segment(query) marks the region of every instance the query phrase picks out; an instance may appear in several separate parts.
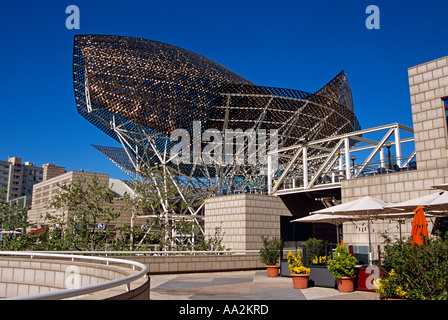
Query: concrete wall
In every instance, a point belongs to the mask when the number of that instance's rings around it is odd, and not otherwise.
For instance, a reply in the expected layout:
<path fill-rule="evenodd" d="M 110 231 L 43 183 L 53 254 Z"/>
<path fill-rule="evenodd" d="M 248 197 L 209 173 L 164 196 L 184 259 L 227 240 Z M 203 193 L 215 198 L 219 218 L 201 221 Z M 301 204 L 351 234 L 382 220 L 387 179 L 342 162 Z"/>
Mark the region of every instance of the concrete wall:
<path fill-rule="evenodd" d="M 409 80 L 417 163 L 417 170 L 368 177 L 342 181 L 342 202 L 348 202 L 368 195 L 386 201 L 395 203 L 437 192 L 430 187 L 439 184 L 448 183 L 447 142 L 447 131 L 445 113 L 442 98 L 448 96 L 448 56 L 407 69 Z M 369 241 L 365 222 L 344 223 L 344 242 L 359 245 L 367 245 Z M 372 225 L 372 238 L 374 248 L 383 241 L 377 236 L 382 232 L 386 232 L 393 236 L 399 236 L 399 224 L 395 221 L 386 220 Z M 403 235 L 410 235 L 412 219 L 408 219 L 401 225 Z M 433 219 L 429 221 L 428 229 L 431 233 Z"/>
<path fill-rule="evenodd" d="M 92 285 L 126 277 L 135 271 L 128 268 L 116 266 L 107 266 L 102 264 L 81 262 L 46 260 L 48 259 L 35 259 L 31 260 L 23 258 L 0 257 L 0 298 L 5 298 L 18 297 L 50 292 L 67 288 L 66 281 L 68 277 L 79 276 L 79 283 L 81 287 Z M 124 300 L 137 299 L 149 299 L 149 282 L 147 283 L 147 279 L 142 278 L 132 283 L 130 292 L 126 291 L 125 285 L 121 286 L 83 296 L 75 297 L 77 299 L 101 300 L 106 299 L 120 299 Z"/>
<path fill-rule="evenodd" d="M 205 230 L 206 236 L 213 236 L 216 227 L 221 227 L 223 234 L 222 244 L 228 249 L 235 250 L 257 250 L 261 248 L 262 244 L 260 237 L 262 235 L 273 237 L 280 237 L 280 216 L 292 216 L 280 198 L 266 195 L 244 193 L 244 194 L 222 196 L 207 199 L 205 205 Z"/>
<path fill-rule="evenodd" d="M 197 272 L 215 272 L 244 270 L 265 269 L 265 265 L 261 264 L 259 254 L 255 252 L 256 253 L 238 254 L 206 255 L 202 254 L 192 255 L 160 256 L 127 256 L 122 258 L 135 261 L 145 264 L 148 268 L 148 274 L 182 273 Z"/>

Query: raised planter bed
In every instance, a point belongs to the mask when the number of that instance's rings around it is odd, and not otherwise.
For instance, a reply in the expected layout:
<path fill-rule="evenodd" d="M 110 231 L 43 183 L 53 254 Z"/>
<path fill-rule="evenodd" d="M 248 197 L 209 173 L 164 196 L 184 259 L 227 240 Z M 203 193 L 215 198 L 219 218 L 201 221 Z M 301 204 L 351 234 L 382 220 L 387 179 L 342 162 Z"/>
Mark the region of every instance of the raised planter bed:
<path fill-rule="evenodd" d="M 335 279 L 328 269 L 326 265 L 317 265 L 315 266 L 309 266 L 310 270 L 311 268 L 310 275 L 310 286 L 326 287 L 331 288 L 337 288 L 337 284 Z"/>
<path fill-rule="evenodd" d="M 314 266 L 306 266 L 310 268 L 309 286 L 316 286 L 320 287 L 337 288 L 336 281 L 333 276 L 325 265 L 318 265 Z M 287 261 L 283 259 L 280 264 L 281 268 L 280 275 L 284 277 L 291 277 Z"/>
<path fill-rule="evenodd" d="M 355 286 L 356 290 L 366 291 L 370 291 L 374 292 L 376 290 L 372 289 L 367 288 L 367 283 L 372 281 L 373 277 L 371 277 L 371 269 L 368 270 L 368 268 L 363 266 L 357 266 L 356 268 L 355 266 L 356 273 Z"/>

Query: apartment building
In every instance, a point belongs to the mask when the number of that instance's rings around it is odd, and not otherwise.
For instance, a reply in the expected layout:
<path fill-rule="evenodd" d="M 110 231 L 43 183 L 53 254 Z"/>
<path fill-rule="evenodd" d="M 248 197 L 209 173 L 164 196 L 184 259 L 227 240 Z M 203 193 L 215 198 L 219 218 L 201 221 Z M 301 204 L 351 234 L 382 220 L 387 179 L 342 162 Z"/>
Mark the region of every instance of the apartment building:
<path fill-rule="evenodd" d="M 5 194 L 6 200 L 13 200 L 22 197 L 29 207 L 31 200 L 33 188 L 33 185 L 43 181 L 43 168 L 36 166 L 31 162 L 25 162 L 24 164 L 22 159 L 17 157 L 11 157 L 6 161 L 0 161 L 0 190 L 6 190 Z"/>

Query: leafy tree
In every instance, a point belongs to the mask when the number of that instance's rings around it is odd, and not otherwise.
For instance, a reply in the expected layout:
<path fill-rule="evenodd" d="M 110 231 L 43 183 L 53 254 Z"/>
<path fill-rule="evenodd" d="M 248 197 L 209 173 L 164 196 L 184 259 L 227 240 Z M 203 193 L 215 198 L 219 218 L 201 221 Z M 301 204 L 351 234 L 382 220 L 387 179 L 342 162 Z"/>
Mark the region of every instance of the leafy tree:
<path fill-rule="evenodd" d="M 55 198 L 53 198 L 49 204 L 49 209 L 55 209 L 57 213 L 51 214 L 47 214 L 46 220 L 51 223 L 54 228 L 52 232 L 51 242 L 55 242 L 58 237 L 63 241 L 69 241 L 76 250 L 101 250 L 105 248 L 107 240 L 116 236 L 116 230 L 101 230 L 97 227 L 99 223 L 106 223 L 115 220 L 120 216 L 120 212 L 115 212 L 114 205 L 114 194 L 107 184 L 102 183 L 95 174 L 89 182 L 85 176 L 80 177 L 76 182 L 64 183 L 58 185 L 60 189 Z M 66 247 L 65 243 L 56 247 Z M 58 229 L 60 229 L 60 236 L 58 236 Z"/>
<path fill-rule="evenodd" d="M 19 203 L 12 201 L 6 201 L 6 190 L 0 190 L 0 229 L 3 231 L 1 245 L 2 250 L 23 250 L 27 248 L 31 240 L 26 235 L 26 229 L 29 225 L 27 218 L 27 214 L 28 208 Z"/>
<path fill-rule="evenodd" d="M 46 251 L 65 251 L 73 249 L 73 233 L 63 233 L 61 228 L 54 228 L 50 229 L 48 228 L 44 228 L 38 232 L 32 234 L 28 234 L 27 236 L 29 240 L 27 250 Z"/>
<path fill-rule="evenodd" d="M 121 215 L 114 208 L 114 194 L 107 185 L 101 182 L 96 175 L 91 178 L 84 176 L 73 182 L 59 184 L 59 191 L 46 207 L 53 211 L 46 214 L 45 218 L 47 226 L 38 232 L 32 234 L 20 233 L 8 236 L 15 241 L 2 241 L 2 250 L 129 250 L 146 250 L 150 244 L 158 243 L 161 250 L 224 250 L 222 243 L 222 230 L 217 227 L 212 237 L 205 238 L 202 231 L 203 226 L 196 221 L 185 217 L 192 214 L 192 208 L 197 211 L 202 206 L 205 197 L 197 186 L 192 185 L 179 176 L 174 169 L 168 167 L 144 169 L 140 180 L 135 183 L 135 196 L 128 195 L 124 197 L 131 206 L 131 223 L 119 229 L 99 229 L 98 224 L 112 222 Z M 26 208 L 8 204 L 4 201 L 0 203 L 2 228 L 25 230 L 29 225 L 26 219 Z M 135 228 L 133 221 L 141 213 L 148 219 L 148 229 Z"/>

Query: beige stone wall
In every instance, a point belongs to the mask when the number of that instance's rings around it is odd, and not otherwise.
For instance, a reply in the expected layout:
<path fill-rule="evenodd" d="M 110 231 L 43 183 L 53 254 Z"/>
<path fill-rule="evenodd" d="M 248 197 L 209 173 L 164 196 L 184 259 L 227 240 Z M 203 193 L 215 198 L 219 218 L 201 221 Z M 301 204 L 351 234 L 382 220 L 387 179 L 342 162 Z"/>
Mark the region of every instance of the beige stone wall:
<path fill-rule="evenodd" d="M 448 96 L 448 57 L 444 57 L 439 59 L 413 67 L 408 70 L 415 137 L 416 141 L 416 147 L 419 169 L 424 170 L 447 168 L 447 131 L 444 107 L 441 98 Z"/>
<path fill-rule="evenodd" d="M 39 228 L 46 223 L 45 216 L 47 213 L 56 214 L 54 210 L 48 209 L 48 204 L 57 194 L 59 190 L 58 184 L 68 183 L 77 181 L 81 176 L 85 177 L 88 181 L 96 175 L 100 182 L 109 185 L 109 175 L 103 174 L 84 172 L 73 171 L 59 175 L 53 178 L 34 185 L 33 190 L 32 207 L 28 212 L 28 220 L 35 226 L 31 229 Z M 131 219 L 131 209 L 127 203 L 123 200 L 116 200 L 114 204 L 114 210 L 120 213 L 120 217 L 114 221 L 107 223 L 121 228 L 124 225 L 130 225 Z M 139 227 L 147 222 L 143 219 L 134 219 L 134 226 Z M 58 212 L 57 214 L 62 214 L 62 212 Z"/>
<path fill-rule="evenodd" d="M 244 270 L 265 269 L 265 265 L 261 264 L 259 254 L 255 252 L 256 253 L 236 254 L 214 255 L 200 255 L 152 256 L 127 256 L 122 258 L 125 259 L 135 261 L 145 264 L 148 268 L 148 274 L 154 274 L 177 273 L 202 272 L 214 272 Z"/>
<path fill-rule="evenodd" d="M 74 182 L 82 176 L 88 179 L 92 179 L 95 174 L 94 173 L 71 171 L 70 172 L 56 176 L 56 177 L 46 180 L 33 186 L 33 191 L 32 204 L 31 208 L 28 212 L 28 219 L 32 224 L 36 224 L 38 227 L 45 222 L 44 219 L 46 213 L 54 213 L 54 210 L 49 210 L 48 207 L 49 202 L 56 196 L 59 191 L 59 184 Z M 105 174 L 96 174 L 100 182 L 104 183 L 108 185 L 109 180 L 109 176 Z"/>
<path fill-rule="evenodd" d="M 245 193 L 245 194 L 232 195 L 210 198 L 206 200 L 205 209 L 205 232 L 207 236 L 213 235 L 216 227 L 222 227 L 223 239 L 222 243 L 226 248 L 234 250 L 257 250 L 261 248 L 261 244 L 260 235 L 275 237 L 280 237 L 280 216 L 291 216 L 290 212 L 283 203 L 280 198 L 272 196 Z"/>
<path fill-rule="evenodd" d="M 386 201 L 395 203 L 426 195 L 435 192 L 431 187 L 438 184 L 448 183 L 447 142 L 447 132 L 445 114 L 442 98 L 448 96 L 448 56 L 413 67 L 408 70 L 415 142 L 417 157 L 417 170 L 362 178 L 342 181 L 342 196 L 343 202 L 348 202 L 368 195 Z M 365 222 L 344 223 L 344 243 L 363 245 L 368 245 L 368 235 Z M 371 224 L 373 249 L 383 242 L 378 236 L 380 232 L 387 232 L 393 236 L 399 236 L 399 224 L 395 221 L 387 220 L 379 223 Z M 401 226 L 403 235 L 410 235 L 412 219 L 408 219 Z M 429 231 L 431 231 L 433 219 L 429 219 Z"/>
<path fill-rule="evenodd" d="M 0 299 L 6 298 L 21 297 L 66 289 L 66 279 L 76 273 L 79 277 L 79 283 L 80 287 L 84 287 L 111 281 L 123 278 L 138 272 L 138 270 L 132 270 L 129 266 L 107 265 L 96 262 L 81 262 L 65 261 L 50 259 L 33 259 L 9 257 L 0 257 Z M 125 300 L 138 299 L 143 299 L 147 300 L 149 297 L 149 284 L 145 278 L 140 278 L 131 283 L 130 293 L 122 286 L 117 287 L 81 296 L 74 297 L 73 299 L 103 300 L 104 299 L 121 299 Z"/>
<path fill-rule="evenodd" d="M 66 173 L 65 167 L 63 167 L 55 166 L 54 164 L 50 164 L 46 163 L 48 164 L 43 164 L 42 169 L 43 167 L 43 181 L 45 181 Z"/>

